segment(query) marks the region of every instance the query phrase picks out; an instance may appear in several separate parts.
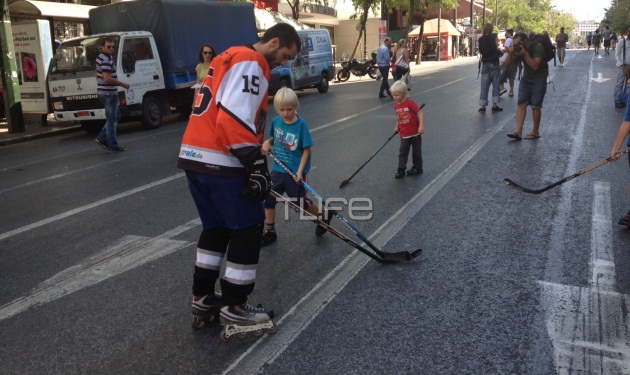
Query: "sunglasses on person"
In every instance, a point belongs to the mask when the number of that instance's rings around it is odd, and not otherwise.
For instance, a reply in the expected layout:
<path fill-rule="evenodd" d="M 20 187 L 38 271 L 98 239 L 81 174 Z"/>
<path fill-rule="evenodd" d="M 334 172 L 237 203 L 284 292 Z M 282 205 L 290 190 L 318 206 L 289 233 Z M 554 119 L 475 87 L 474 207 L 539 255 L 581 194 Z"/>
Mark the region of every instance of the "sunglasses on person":
<path fill-rule="evenodd" d="M 214 55 L 214 51 L 203 51 L 202 54 L 205 55 Z"/>
<path fill-rule="evenodd" d="M 114 47 L 114 45 L 106 45 L 105 48 L 108 49 L 113 49 Z"/>

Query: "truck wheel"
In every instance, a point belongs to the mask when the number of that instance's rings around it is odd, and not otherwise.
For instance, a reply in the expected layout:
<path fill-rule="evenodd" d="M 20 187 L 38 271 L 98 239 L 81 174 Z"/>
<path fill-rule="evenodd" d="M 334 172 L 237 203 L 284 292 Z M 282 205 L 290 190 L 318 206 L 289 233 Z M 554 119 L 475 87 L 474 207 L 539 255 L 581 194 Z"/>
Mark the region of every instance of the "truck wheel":
<path fill-rule="evenodd" d="M 285 77 L 287 76 L 283 77 L 282 77 L 279 82 L 279 85 L 282 89 L 282 87 L 291 88 L 291 85 L 289 77 Z"/>
<path fill-rule="evenodd" d="M 373 65 L 368 68 L 368 74 L 372 79 L 376 79 L 377 78 L 378 68 L 376 65 Z"/>
<path fill-rule="evenodd" d="M 349 70 L 344 68 L 339 71 L 337 75 L 337 79 L 341 82 L 343 82 L 347 81 L 350 77 L 350 72 Z"/>
<path fill-rule="evenodd" d="M 325 93 L 328 91 L 329 87 L 328 77 L 327 74 L 323 73 L 321 76 L 321 79 L 317 87 L 319 93 Z"/>
<path fill-rule="evenodd" d="M 159 99 L 154 96 L 147 96 L 143 101 L 143 109 L 142 111 L 141 122 L 144 128 L 149 130 L 154 129 L 160 127 L 162 123 L 162 119 L 161 104 Z"/>
<path fill-rule="evenodd" d="M 105 124 L 105 120 L 94 120 L 92 121 L 80 121 L 81 127 L 88 133 L 92 135 L 95 135 L 99 133 Z"/>

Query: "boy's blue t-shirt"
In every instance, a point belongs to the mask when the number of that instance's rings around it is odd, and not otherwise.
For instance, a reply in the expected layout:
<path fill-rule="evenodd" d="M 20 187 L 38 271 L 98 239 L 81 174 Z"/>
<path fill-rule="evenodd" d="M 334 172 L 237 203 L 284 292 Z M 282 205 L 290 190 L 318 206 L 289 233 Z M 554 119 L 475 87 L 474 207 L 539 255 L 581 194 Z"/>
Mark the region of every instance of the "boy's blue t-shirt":
<path fill-rule="evenodd" d="M 274 137 L 274 155 L 293 172 L 296 173 L 299 168 L 304 149 L 312 146 L 313 142 L 306 121 L 298 116 L 298 120 L 294 123 L 290 124 L 286 124 L 280 115 L 272 120 L 269 132 L 270 136 Z M 303 174 L 309 173 L 311 166 L 311 159 L 309 155 Z M 279 172 L 286 173 L 286 171 L 274 161 L 273 166 L 273 170 Z"/>

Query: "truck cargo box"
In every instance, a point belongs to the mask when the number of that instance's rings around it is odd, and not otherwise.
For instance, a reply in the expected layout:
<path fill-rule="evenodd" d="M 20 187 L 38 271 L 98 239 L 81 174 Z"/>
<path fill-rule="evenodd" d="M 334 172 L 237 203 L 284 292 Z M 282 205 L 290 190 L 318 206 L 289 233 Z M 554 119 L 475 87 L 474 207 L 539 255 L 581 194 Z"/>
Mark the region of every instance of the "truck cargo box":
<path fill-rule="evenodd" d="M 248 43 L 253 44 L 257 41 L 255 17 L 252 3 L 244 3 L 198 0 L 135 0 L 116 3 L 95 8 L 89 11 L 91 29 L 94 34 L 127 31 L 149 31 L 154 35 L 165 77 L 166 88 L 174 88 L 195 80 L 195 68 L 199 61 L 198 53 L 202 44 L 209 43 L 219 53 L 232 46 Z"/>

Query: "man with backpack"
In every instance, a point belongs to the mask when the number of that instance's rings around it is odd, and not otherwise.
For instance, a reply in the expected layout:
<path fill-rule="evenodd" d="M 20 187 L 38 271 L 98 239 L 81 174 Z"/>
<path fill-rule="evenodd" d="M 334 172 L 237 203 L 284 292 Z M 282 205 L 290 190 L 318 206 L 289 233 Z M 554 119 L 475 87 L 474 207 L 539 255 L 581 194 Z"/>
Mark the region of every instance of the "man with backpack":
<path fill-rule="evenodd" d="M 517 115 L 516 114 L 517 126 L 516 131 L 506 135 L 514 140 L 528 139 L 536 139 L 540 138 L 539 130 L 541 118 L 541 111 L 544 98 L 546 93 L 548 72 L 549 72 L 548 61 L 554 58 L 555 51 L 547 34 L 533 35 L 529 37 L 524 33 L 517 33 L 514 39 L 514 46 L 510 48 L 510 58 L 514 57 L 522 60 L 524 68 L 524 73 L 519 85 Z M 524 137 L 522 137 L 523 126 L 526 115 L 527 106 L 531 106 L 533 118 L 533 129 Z"/>

